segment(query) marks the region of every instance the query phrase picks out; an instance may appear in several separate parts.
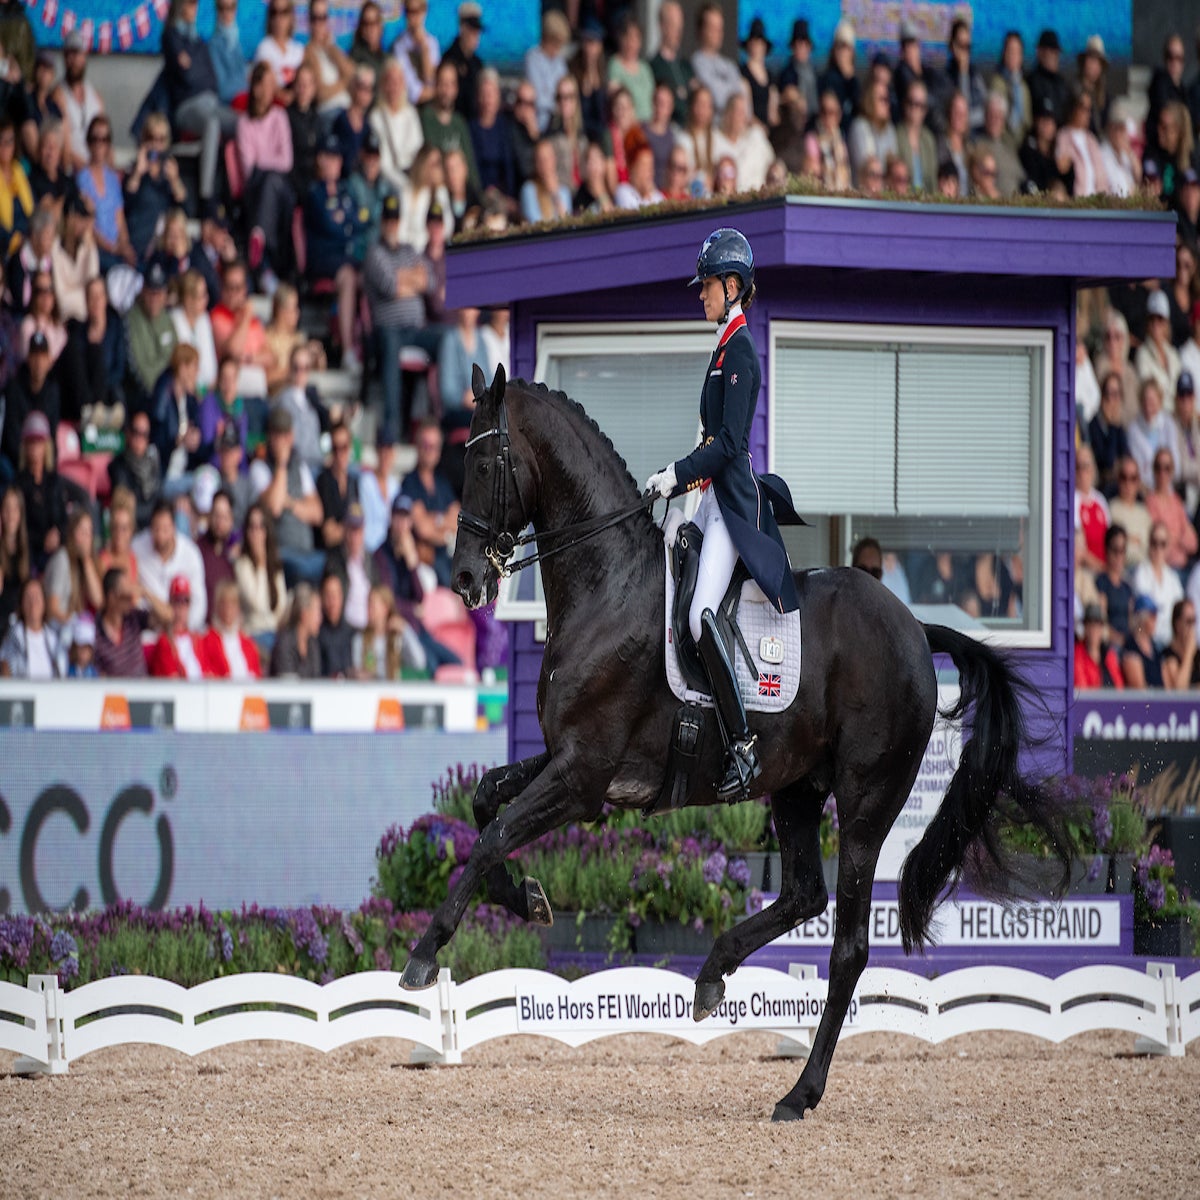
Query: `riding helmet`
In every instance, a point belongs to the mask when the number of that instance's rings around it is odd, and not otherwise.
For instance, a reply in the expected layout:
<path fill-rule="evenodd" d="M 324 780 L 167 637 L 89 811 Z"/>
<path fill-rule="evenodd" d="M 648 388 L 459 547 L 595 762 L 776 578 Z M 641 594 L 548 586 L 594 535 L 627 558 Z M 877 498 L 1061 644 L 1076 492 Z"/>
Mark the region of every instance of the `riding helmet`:
<path fill-rule="evenodd" d="M 689 286 L 695 285 L 707 278 L 715 276 L 723 278 L 734 273 L 741 278 L 743 295 L 750 289 L 754 281 L 754 268 L 753 253 L 748 241 L 742 233 L 729 227 L 716 230 L 707 237 L 698 255 L 695 277 L 690 281 Z"/>

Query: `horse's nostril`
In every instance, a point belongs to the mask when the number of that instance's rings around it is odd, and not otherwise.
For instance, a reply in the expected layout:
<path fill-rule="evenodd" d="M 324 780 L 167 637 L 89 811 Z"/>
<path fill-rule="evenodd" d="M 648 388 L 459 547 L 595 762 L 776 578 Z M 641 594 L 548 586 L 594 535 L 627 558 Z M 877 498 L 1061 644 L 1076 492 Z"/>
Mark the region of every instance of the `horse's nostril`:
<path fill-rule="evenodd" d="M 472 590 L 474 582 L 472 572 L 464 570 L 459 572 L 455 578 L 455 589 L 460 595 L 465 597 Z"/>

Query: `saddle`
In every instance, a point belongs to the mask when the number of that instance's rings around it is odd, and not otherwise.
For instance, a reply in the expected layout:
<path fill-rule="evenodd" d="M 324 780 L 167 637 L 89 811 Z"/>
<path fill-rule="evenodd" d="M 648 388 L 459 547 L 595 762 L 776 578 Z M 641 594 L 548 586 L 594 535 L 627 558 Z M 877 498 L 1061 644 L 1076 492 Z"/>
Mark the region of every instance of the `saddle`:
<path fill-rule="evenodd" d="M 668 566 L 666 585 L 666 662 L 668 682 L 681 704 L 675 715 L 666 775 L 660 796 L 644 811 L 649 815 L 687 804 L 708 725 L 706 710 L 712 708 L 709 682 L 689 628 L 689 613 L 697 581 L 704 536 L 697 526 L 671 513 L 664 528 Z M 779 712 L 791 705 L 798 691 L 800 670 L 800 621 L 798 613 L 778 614 L 739 561 L 715 615 L 717 628 L 733 660 L 740 689 L 748 711 Z"/>

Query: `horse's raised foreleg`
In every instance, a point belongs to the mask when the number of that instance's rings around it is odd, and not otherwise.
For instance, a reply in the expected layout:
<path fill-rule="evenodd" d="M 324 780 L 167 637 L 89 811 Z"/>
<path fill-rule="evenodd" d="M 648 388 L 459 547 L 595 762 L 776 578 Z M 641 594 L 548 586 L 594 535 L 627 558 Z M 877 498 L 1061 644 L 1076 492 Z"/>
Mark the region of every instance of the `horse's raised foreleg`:
<path fill-rule="evenodd" d="M 803 921 L 820 914 L 827 907 L 828 897 L 821 868 L 818 828 L 826 790 L 803 780 L 774 793 L 771 801 L 775 827 L 780 844 L 783 876 L 777 901 L 719 936 L 697 977 L 693 1013 L 696 1022 L 715 1012 L 725 993 L 724 976 L 732 974 L 749 955 Z"/>
<path fill-rule="evenodd" d="M 584 784 L 585 773 L 577 770 L 568 774 L 557 760 L 552 759 L 516 798 L 481 831 L 462 874 L 447 898 L 435 912 L 425 933 L 419 940 L 403 972 L 402 986 L 413 990 L 433 984 L 437 974 L 436 953 L 450 940 L 482 879 L 512 852 L 544 833 L 569 821 L 582 819 L 594 811 L 597 805 L 589 787 Z"/>
<path fill-rule="evenodd" d="M 775 1107 L 772 1121 L 802 1120 L 805 1111 L 815 1108 L 825 1089 L 829 1067 L 854 990 L 868 961 L 869 947 L 868 933 L 873 879 L 880 846 L 848 848 L 844 838 L 840 853 L 834 940 L 831 948 L 827 1000 L 806 1064 L 796 1085 Z"/>
<path fill-rule="evenodd" d="M 487 771 L 478 784 L 472 803 L 473 814 L 477 828 L 482 831 L 495 819 L 501 807 L 515 799 L 546 766 L 550 759 L 550 752 L 544 752 L 518 762 Z M 552 913 L 540 884 L 533 879 L 514 880 L 505 861 L 501 861 L 485 874 L 487 893 L 492 902 L 503 906 L 522 919 L 540 924 L 552 924 Z"/>

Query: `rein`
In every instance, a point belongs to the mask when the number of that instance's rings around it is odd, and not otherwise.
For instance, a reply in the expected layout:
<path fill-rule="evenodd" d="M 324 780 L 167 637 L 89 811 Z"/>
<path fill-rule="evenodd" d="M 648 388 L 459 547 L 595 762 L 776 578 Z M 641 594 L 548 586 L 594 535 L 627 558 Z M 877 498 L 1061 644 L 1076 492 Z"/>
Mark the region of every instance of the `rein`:
<path fill-rule="evenodd" d="M 657 497 L 654 493 L 642 496 L 635 505 L 542 533 L 528 532 L 514 536 L 504 528 L 508 511 L 508 487 L 510 475 L 521 511 L 522 528 L 529 524 L 516 473 L 516 467 L 511 458 L 511 444 L 505 407 L 501 397 L 498 407 L 498 421 L 496 427 L 480 432 L 467 440 L 464 450 L 487 438 L 495 437 L 500 441 L 496 457 L 496 475 L 491 512 L 488 521 L 460 509 L 458 527 L 480 537 L 485 541 L 484 555 L 502 577 L 506 578 L 541 561 L 573 548 L 652 506 Z M 513 564 L 508 561 L 518 548 L 537 541 L 567 537 L 563 544 L 537 551 Z"/>

